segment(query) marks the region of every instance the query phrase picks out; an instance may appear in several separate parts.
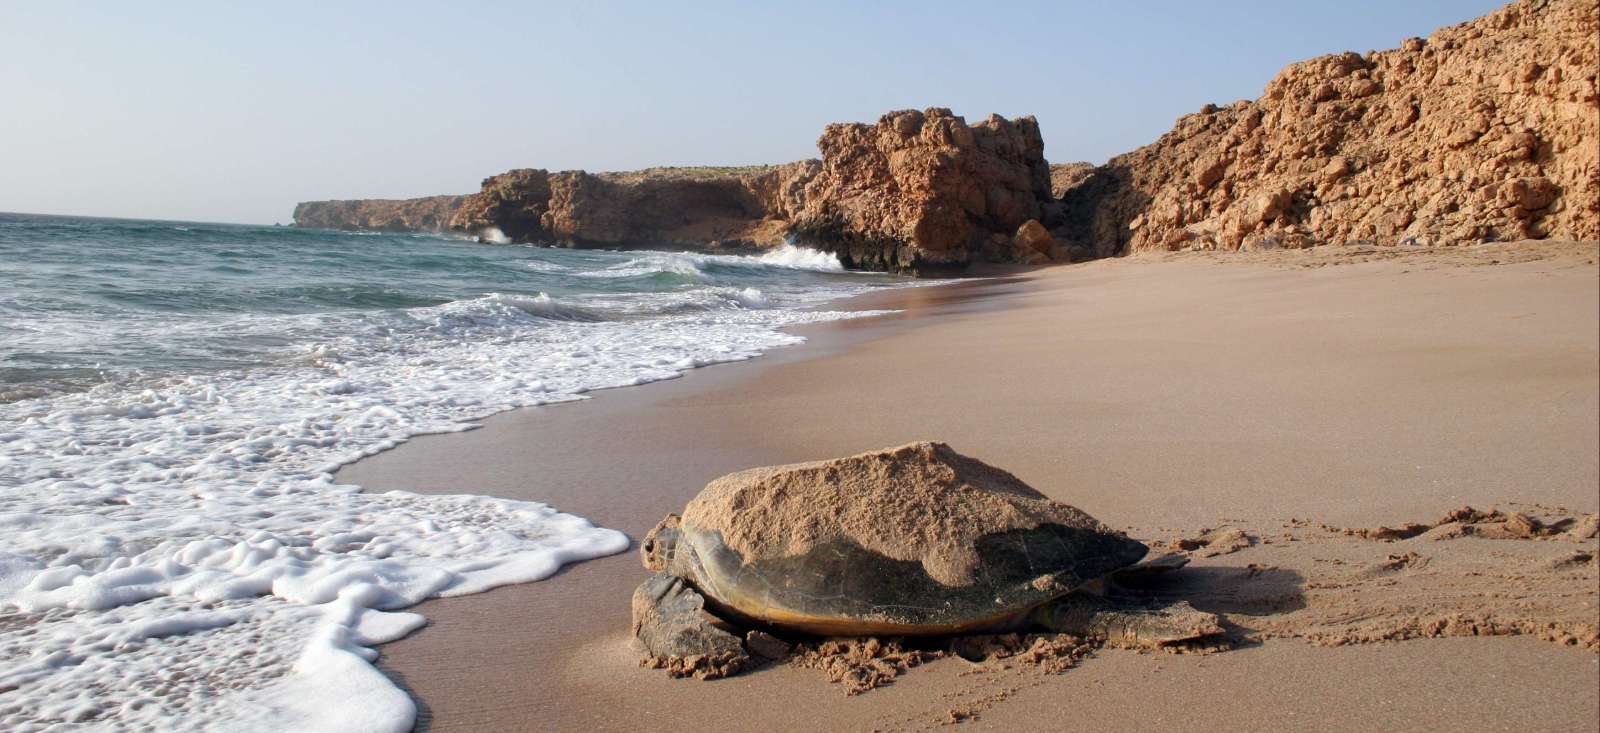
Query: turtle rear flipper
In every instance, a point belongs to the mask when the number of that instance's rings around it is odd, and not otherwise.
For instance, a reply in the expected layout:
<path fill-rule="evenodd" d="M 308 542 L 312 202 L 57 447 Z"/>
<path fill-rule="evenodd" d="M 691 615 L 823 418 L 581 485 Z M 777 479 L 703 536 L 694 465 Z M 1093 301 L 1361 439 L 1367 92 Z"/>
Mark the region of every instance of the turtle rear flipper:
<path fill-rule="evenodd" d="M 680 578 L 661 572 L 650 577 L 635 590 L 632 603 L 634 644 L 643 654 L 641 665 L 667 669 L 670 676 L 712 679 L 735 674 L 750 664 L 751 658 L 740 639 L 712 622 L 704 611 L 704 597 Z"/>
<path fill-rule="evenodd" d="M 1117 646 L 1162 647 L 1213 637 L 1220 637 L 1225 633 L 1217 615 L 1197 610 L 1186 602 L 1180 601 L 1157 607 L 1120 606 L 1099 596 L 1083 593 L 1073 593 L 1045 604 L 1032 613 L 1034 623 L 1052 631 L 1103 640 Z"/>

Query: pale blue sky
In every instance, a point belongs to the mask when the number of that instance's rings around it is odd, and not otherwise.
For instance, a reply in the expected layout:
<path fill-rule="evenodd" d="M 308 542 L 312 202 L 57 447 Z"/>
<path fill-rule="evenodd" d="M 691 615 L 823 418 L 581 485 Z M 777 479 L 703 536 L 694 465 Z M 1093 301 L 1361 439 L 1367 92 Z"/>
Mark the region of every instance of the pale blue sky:
<path fill-rule="evenodd" d="M 792 3 L 785 7 L 738 3 L 373 3 L 69 2 L 0 0 L 0 211 L 254 222 L 288 221 L 296 200 L 474 192 L 483 177 L 513 167 L 627 169 L 647 166 L 781 162 L 816 156 L 815 139 L 828 121 L 871 121 L 887 110 L 944 105 L 974 120 L 991 113 L 1038 116 L 1050 161 L 1096 161 L 1155 140 L 1178 117 L 1206 104 L 1253 97 L 1287 63 L 1326 53 L 1379 49 L 1494 10 L 1493 0 L 1445 0 L 1028 2 L 1003 6 L 979 2 Z"/>

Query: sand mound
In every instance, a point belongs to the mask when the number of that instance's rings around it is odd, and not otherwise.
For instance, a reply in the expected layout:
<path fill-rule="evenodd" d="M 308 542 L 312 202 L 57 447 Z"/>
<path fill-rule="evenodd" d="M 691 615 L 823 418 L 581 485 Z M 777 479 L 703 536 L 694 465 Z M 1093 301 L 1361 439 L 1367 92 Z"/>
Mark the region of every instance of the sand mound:
<path fill-rule="evenodd" d="M 976 538 L 994 533 L 1053 524 L 1094 531 L 1111 532 L 1088 514 L 1042 495 L 1011 474 L 955 452 L 944 443 L 922 442 L 833 460 L 747 470 L 714 480 L 686 508 L 682 521 L 704 528 L 721 530 L 724 542 L 747 558 L 801 555 L 826 542 L 843 539 L 893 559 L 920 562 L 931 577 L 948 586 L 972 585 L 978 561 Z"/>

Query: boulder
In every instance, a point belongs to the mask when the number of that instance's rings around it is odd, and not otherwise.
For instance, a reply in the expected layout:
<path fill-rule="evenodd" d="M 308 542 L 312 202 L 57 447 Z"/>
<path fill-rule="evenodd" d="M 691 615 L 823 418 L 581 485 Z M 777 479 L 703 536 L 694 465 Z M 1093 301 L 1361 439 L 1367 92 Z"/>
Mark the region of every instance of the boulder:
<path fill-rule="evenodd" d="M 1049 261 L 1053 252 L 1058 245 L 1048 230 L 1036 219 L 1029 219 L 1018 228 L 1011 240 L 1011 248 L 1015 261 L 1027 264 L 1035 264 Z"/>
<path fill-rule="evenodd" d="M 1026 221 L 1039 218 L 1050 199 L 1050 172 L 1037 122 L 1030 116 L 1009 120 L 994 115 L 972 126 L 948 109 L 932 108 L 922 111 L 908 110 L 889 113 L 872 125 L 857 123 L 828 125 L 817 145 L 823 154 L 819 172 L 806 184 L 802 208 L 796 213 L 792 227 L 802 243 L 838 253 L 847 265 L 863 269 L 920 272 L 959 270 L 982 253 L 988 238 L 996 233 L 1009 237 Z"/>

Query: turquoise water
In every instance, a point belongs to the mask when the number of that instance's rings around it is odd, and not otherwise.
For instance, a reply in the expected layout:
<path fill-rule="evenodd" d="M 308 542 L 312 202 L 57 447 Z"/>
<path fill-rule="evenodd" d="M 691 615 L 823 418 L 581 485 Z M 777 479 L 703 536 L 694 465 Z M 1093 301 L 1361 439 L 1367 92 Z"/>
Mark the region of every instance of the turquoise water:
<path fill-rule="evenodd" d="M 842 273 L 828 256 L 796 249 L 761 258 L 666 253 L 583 251 L 489 244 L 425 235 L 356 233 L 257 226 L 0 214 L 0 400 L 7 401 L 152 373 L 191 373 L 277 365 L 300 357 L 331 341 L 366 341 L 357 348 L 440 334 L 430 309 L 502 294 L 521 304 L 526 315 L 550 319 L 603 321 L 648 319 L 696 310 L 790 308 L 895 282 L 889 277 Z M 538 320 L 519 319 L 524 328 L 539 328 Z"/>

